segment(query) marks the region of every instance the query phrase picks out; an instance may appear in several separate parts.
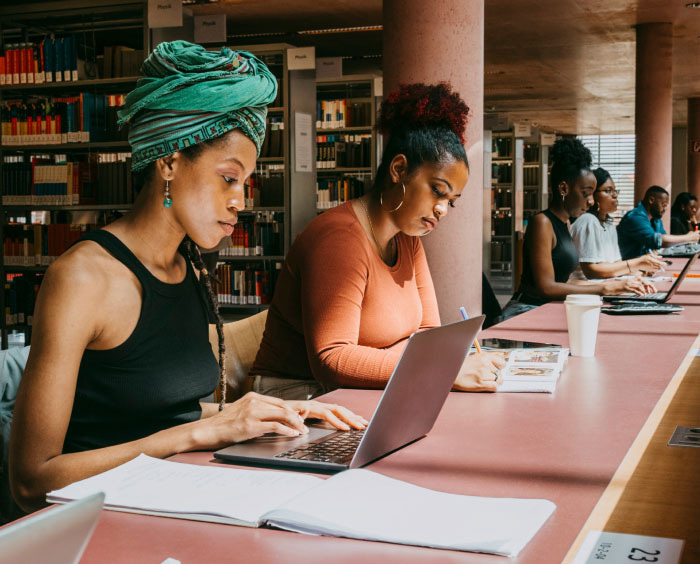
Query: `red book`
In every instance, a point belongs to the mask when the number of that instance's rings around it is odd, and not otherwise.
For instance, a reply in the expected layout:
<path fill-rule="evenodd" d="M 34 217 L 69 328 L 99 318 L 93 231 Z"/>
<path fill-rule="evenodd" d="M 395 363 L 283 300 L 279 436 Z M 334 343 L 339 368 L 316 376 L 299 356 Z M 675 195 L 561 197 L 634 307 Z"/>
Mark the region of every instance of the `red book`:
<path fill-rule="evenodd" d="M 12 44 L 8 44 L 5 57 L 6 57 L 6 84 L 9 85 L 14 84 L 14 80 L 13 76 L 14 70 L 14 47 Z"/>
<path fill-rule="evenodd" d="M 27 53 L 26 44 L 19 44 L 19 65 L 20 79 L 20 83 L 24 84 L 27 83 L 27 72 L 28 68 Z"/>

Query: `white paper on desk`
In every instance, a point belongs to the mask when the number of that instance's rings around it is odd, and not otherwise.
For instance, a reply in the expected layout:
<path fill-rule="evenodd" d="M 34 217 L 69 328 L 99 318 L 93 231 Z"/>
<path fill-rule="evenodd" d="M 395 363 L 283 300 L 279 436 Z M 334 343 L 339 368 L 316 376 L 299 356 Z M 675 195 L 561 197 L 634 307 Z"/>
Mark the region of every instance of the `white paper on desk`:
<path fill-rule="evenodd" d="M 153 458 L 142 454 L 138 457 L 114 469 L 77 482 L 59 490 L 50 492 L 46 497 L 49 502 L 65 502 L 101 491 L 106 494 L 104 508 L 109 509 L 181 518 L 203 520 L 257 527 L 261 522 L 261 516 L 282 502 L 297 496 L 323 480 L 315 477 L 297 473 L 248 470 L 187 464 Z"/>
<path fill-rule="evenodd" d="M 357 469 L 343 472 L 330 478 L 306 493 L 281 505 L 264 516 L 268 524 L 296 532 L 327 535 L 447 549 L 498 554 L 514 557 L 532 538 L 555 509 L 555 504 L 548 500 L 474 497 L 438 492 L 393 479 L 367 470 Z"/>

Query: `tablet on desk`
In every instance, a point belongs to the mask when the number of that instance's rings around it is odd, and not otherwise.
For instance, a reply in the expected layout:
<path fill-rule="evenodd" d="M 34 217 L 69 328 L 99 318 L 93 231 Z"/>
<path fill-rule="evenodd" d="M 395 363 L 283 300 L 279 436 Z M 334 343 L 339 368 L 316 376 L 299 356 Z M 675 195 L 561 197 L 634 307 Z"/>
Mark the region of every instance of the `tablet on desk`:
<path fill-rule="evenodd" d="M 494 350 L 529 349 L 545 349 L 549 348 L 562 349 L 561 345 L 556 344 L 516 340 L 501 338 L 485 338 L 481 340 L 481 346 L 483 349 Z"/>

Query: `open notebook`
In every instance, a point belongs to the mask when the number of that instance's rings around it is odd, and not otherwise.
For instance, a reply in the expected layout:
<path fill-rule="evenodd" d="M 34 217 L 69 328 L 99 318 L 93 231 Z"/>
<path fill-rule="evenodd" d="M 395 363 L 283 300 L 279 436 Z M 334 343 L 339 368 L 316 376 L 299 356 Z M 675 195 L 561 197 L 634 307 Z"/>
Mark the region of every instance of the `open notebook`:
<path fill-rule="evenodd" d="M 527 544 L 553 512 L 556 506 L 548 500 L 474 497 L 437 492 L 403 482 L 363 469 L 347 470 L 327 479 L 293 472 L 250 470 L 193 465 L 161 460 L 142 455 L 126 464 L 48 494 L 48 502 L 64 502 L 100 491 L 106 492 L 105 509 L 254 527 L 271 526 L 301 533 L 343 537 L 456 550 L 491 553 L 514 557 Z"/>

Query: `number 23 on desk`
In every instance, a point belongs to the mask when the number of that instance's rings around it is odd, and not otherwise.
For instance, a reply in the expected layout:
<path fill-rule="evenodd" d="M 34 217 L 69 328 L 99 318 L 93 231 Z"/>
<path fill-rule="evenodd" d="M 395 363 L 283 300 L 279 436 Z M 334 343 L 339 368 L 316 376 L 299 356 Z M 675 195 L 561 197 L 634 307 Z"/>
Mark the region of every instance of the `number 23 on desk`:
<path fill-rule="evenodd" d="M 683 540 L 616 533 L 595 531 L 590 530 L 571 564 L 630 564 L 634 562 L 646 562 L 660 564 L 678 564 L 683 548 Z"/>

